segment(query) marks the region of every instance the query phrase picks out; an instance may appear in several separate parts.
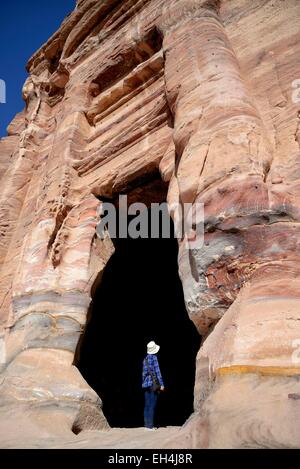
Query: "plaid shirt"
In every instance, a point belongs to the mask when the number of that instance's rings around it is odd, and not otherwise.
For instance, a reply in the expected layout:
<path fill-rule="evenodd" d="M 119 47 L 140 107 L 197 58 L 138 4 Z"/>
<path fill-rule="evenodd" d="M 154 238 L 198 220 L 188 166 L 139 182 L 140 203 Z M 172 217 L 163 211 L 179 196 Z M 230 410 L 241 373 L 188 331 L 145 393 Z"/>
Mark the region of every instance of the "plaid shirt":
<path fill-rule="evenodd" d="M 146 358 L 144 359 L 143 364 L 142 384 L 142 388 L 152 387 L 153 381 L 147 365 L 147 361 L 148 361 L 149 366 L 153 375 L 156 376 L 157 379 L 159 383 L 163 388 L 164 386 L 158 362 L 157 356 L 154 354 L 148 354 Z"/>

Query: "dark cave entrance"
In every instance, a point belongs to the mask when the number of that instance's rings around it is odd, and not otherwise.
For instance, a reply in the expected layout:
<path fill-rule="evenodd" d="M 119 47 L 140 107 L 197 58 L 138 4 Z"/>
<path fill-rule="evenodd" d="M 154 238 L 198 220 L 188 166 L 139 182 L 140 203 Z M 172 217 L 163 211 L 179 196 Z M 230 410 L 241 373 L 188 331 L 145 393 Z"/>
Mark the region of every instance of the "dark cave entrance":
<path fill-rule="evenodd" d="M 114 239 L 115 252 L 106 266 L 100 284 L 94 293 L 89 315 L 89 320 L 79 348 L 77 366 L 85 379 L 101 398 L 103 403 L 103 412 L 111 427 L 143 427 L 143 415 L 144 397 L 141 385 L 142 363 L 148 341 L 155 340 L 161 347 L 158 356 L 160 367 L 166 388 L 165 392 L 160 394 L 156 414 L 156 426 L 181 426 L 193 411 L 193 397 L 195 377 L 195 358 L 200 346 L 200 337 L 193 323 L 189 320 L 185 307 L 181 282 L 179 277 L 177 260 L 178 250 L 177 239 L 172 235 L 169 239 L 160 238 L 154 239 Z M 149 218 L 152 213 L 148 210 Z"/>

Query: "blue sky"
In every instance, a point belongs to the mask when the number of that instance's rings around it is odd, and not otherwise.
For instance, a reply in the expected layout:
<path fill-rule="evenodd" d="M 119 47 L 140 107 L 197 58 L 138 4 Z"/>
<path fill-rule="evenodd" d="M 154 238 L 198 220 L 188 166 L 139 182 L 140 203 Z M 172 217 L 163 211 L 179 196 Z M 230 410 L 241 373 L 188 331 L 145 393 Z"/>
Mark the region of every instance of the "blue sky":
<path fill-rule="evenodd" d="M 0 137 L 6 135 L 6 128 L 16 113 L 20 111 L 24 108 L 24 104 L 21 94 L 22 87 L 27 77 L 25 66 L 30 57 L 58 28 L 63 20 L 75 7 L 75 0 L 13 0 L 3 1 L 0 2 L 0 79 L 5 81 L 6 85 L 6 104 L 0 103 Z"/>

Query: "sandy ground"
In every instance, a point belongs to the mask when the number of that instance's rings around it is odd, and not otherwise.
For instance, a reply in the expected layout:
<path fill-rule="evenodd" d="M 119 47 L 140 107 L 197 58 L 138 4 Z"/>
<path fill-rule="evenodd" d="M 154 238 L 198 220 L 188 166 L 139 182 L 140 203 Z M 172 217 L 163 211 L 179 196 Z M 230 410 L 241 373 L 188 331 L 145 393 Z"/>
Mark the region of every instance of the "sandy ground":
<path fill-rule="evenodd" d="M 94 431 L 82 432 L 77 435 L 71 435 L 70 438 L 50 436 L 46 438 L 34 438 L 30 435 L 17 436 L 14 439 L 13 434 L 1 435 L 0 449 L 9 449 L 17 448 L 36 449 L 48 448 L 57 449 L 61 448 L 70 449 L 124 449 L 139 449 L 162 448 L 168 448 L 168 440 L 173 440 L 174 436 L 177 440 L 180 431 L 180 427 L 167 427 L 158 429 L 154 431 L 148 431 L 143 428 L 114 428 L 107 431 Z"/>

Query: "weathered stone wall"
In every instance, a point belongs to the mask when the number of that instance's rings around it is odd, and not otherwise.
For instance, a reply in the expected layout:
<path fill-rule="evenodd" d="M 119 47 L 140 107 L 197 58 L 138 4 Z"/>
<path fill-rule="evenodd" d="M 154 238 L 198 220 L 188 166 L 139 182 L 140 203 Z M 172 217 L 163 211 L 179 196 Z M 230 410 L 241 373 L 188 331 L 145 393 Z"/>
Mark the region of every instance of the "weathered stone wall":
<path fill-rule="evenodd" d="M 8 137 L 0 140 L 2 188 L 0 218 L 0 297 L 0 376 L 1 414 L 20 407 L 23 414 L 34 415 L 36 431 L 49 431 L 49 417 L 58 424 L 54 431 L 68 432 L 74 423 L 85 428 L 106 428 L 100 400 L 72 364 L 76 347 L 85 324 L 93 284 L 99 277 L 113 251 L 110 239 L 100 240 L 96 235 L 101 198 L 113 198 L 121 192 L 129 192 L 152 178 L 158 171 L 169 186 L 168 201 L 205 203 L 205 241 L 202 249 L 186 249 L 186 239 L 180 243 L 179 266 L 188 313 L 205 340 L 198 354 L 195 393 L 195 412 L 183 429 L 185 437 L 171 444 L 198 447 L 262 447 L 299 446 L 300 419 L 298 402 L 287 398 L 289 393 L 300 391 L 300 367 L 293 359 L 294 339 L 300 339 L 299 262 L 300 103 L 293 84 L 300 79 L 300 6 L 298 0 L 163 0 L 81 0 L 59 30 L 28 62 L 29 77 L 22 89 L 27 108 L 15 118 L 8 130 Z"/>

